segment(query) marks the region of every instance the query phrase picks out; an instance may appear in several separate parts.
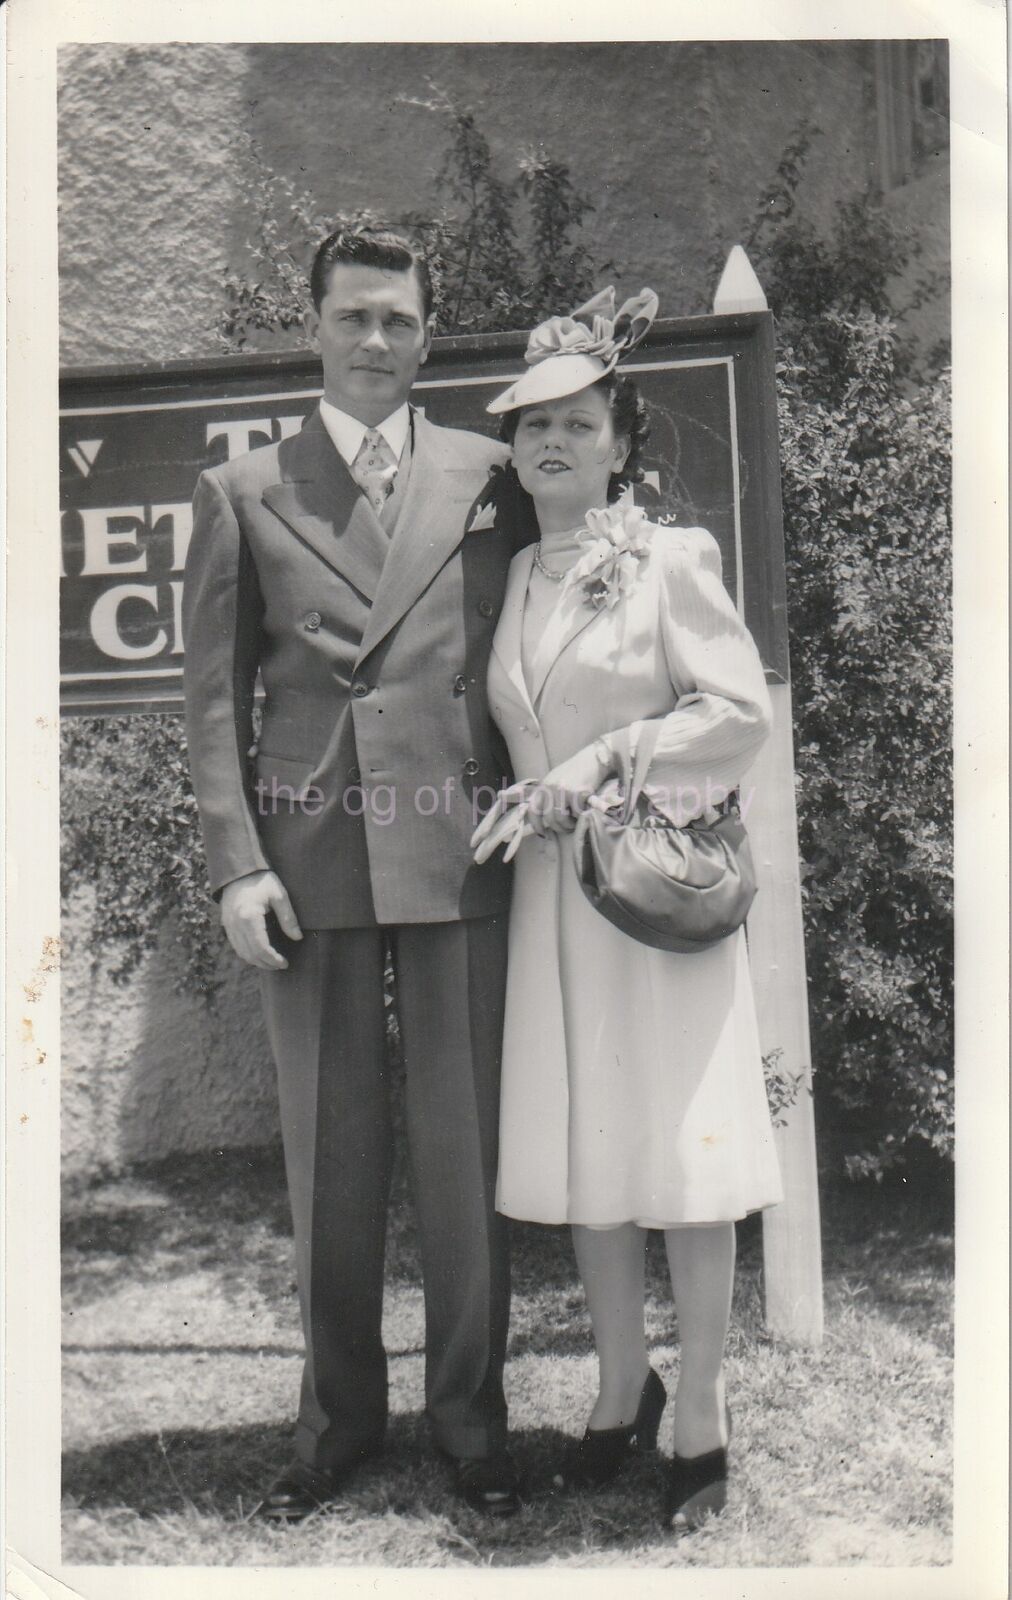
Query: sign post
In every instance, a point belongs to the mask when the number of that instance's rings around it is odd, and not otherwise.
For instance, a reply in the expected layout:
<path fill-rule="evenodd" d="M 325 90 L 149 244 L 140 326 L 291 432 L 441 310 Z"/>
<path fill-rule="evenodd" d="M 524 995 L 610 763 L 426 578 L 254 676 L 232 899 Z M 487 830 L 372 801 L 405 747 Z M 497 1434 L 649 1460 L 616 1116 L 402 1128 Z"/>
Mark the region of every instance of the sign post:
<path fill-rule="evenodd" d="M 773 708 L 773 733 L 751 773 L 755 794 L 748 822 L 761 890 L 749 919 L 749 951 L 763 1053 L 777 1052 L 778 1067 L 798 1082 L 799 1093 L 787 1111 L 777 1139 L 786 1202 L 763 1215 L 766 1321 L 770 1333 L 801 1345 L 818 1346 L 823 1332 L 821 1244 L 797 826 L 794 785 L 793 720 L 789 674 L 768 686 Z M 767 311 L 766 298 L 742 247 L 733 247 L 713 300 L 716 315 Z M 783 580 L 784 564 L 782 541 L 777 549 L 770 545 L 767 558 Z M 785 660 L 787 656 L 786 609 L 776 608 Z"/>

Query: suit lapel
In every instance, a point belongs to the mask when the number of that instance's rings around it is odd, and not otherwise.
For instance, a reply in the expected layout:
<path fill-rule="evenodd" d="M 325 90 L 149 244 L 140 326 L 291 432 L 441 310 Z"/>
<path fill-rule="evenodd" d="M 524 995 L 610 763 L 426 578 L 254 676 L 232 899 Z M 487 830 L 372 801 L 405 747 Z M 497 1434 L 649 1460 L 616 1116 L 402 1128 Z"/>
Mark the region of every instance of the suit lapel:
<path fill-rule="evenodd" d="M 390 550 L 390 540 L 330 439 L 317 408 L 300 433 L 284 444 L 281 455 L 282 481 L 263 490 L 263 501 L 306 546 L 371 602 L 376 598 L 384 565 Z"/>
<path fill-rule="evenodd" d="M 408 484 L 376 593 L 359 652 L 360 663 L 397 624 L 464 538 L 467 513 L 473 501 L 474 469 L 458 466 L 451 443 L 441 430 L 414 413 L 414 444 Z"/>

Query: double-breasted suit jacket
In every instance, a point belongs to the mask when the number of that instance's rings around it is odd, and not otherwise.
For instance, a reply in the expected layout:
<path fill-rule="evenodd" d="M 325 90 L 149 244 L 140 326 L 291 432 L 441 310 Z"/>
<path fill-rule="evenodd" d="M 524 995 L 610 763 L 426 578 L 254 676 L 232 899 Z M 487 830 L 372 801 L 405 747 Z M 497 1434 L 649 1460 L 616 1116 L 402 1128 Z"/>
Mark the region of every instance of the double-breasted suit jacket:
<path fill-rule="evenodd" d="M 204 472 L 198 482 L 184 593 L 185 662 L 188 742 L 212 889 L 266 867 L 277 871 L 304 929 L 437 922 L 497 913 L 508 904 L 508 874 L 497 866 L 474 867 L 468 843 L 477 811 L 503 782 L 505 756 L 486 713 L 485 672 L 513 548 L 494 525 L 465 532 L 471 508 L 505 449 L 479 436 L 436 426 L 414 411 L 411 470 L 391 539 L 351 476 L 315 411 L 299 435 Z M 259 748 L 254 751 L 252 714 L 258 670 L 266 696 Z"/>

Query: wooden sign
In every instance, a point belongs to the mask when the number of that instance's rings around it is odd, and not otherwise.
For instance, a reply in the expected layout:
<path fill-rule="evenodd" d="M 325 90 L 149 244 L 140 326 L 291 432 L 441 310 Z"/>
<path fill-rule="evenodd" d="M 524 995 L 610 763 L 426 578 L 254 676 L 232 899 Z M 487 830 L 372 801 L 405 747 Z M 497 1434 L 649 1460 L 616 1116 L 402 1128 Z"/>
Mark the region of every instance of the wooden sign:
<path fill-rule="evenodd" d="M 201 469 L 298 431 L 320 395 L 319 359 L 308 353 L 233 357 L 140 368 L 79 369 L 65 373 L 61 386 L 61 706 L 66 713 L 90 714 L 180 709 L 182 701 L 182 589 L 194 484 Z M 637 502 L 680 523 L 707 527 L 721 545 L 726 585 L 743 611 L 773 681 L 787 680 L 787 660 L 771 316 L 768 312 L 659 322 L 623 370 L 635 377 L 651 413 L 651 436 L 646 455 L 647 482 L 636 489 Z M 495 435 L 497 423 L 484 412 L 489 398 L 523 367 L 523 334 L 436 340 L 412 397 L 433 421 Z"/>

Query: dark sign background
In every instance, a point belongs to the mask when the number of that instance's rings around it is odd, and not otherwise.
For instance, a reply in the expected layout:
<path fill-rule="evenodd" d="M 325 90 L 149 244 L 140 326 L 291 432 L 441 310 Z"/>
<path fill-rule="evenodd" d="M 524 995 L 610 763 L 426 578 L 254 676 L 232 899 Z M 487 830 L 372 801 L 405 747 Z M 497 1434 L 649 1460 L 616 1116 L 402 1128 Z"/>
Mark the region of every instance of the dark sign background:
<path fill-rule="evenodd" d="M 61 381 L 61 703 L 65 712 L 92 713 L 180 709 L 183 644 L 179 619 L 190 500 L 198 473 L 205 467 L 297 430 L 320 396 L 320 363 L 309 353 L 243 356 L 140 369 L 77 369 Z M 651 412 L 651 435 L 645 462 L 649 480 L 635 496 L 650 511 L 710 529 L 722 548 L 725 584 L 743 610 L 771 677 L 787 679 L 787 650 L 772 326 L 768 312 L 659 322 L 623 370 L 636 378 Z M 432 421 L 495 434 L 497 424 L 483 409 L 497 389 L 521 369 L 525 335 L 437 340 L 412 394 Z"/>

